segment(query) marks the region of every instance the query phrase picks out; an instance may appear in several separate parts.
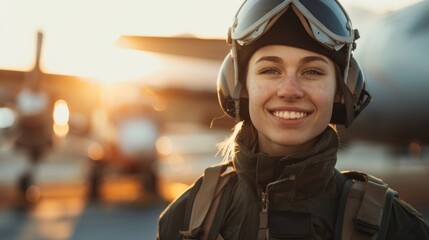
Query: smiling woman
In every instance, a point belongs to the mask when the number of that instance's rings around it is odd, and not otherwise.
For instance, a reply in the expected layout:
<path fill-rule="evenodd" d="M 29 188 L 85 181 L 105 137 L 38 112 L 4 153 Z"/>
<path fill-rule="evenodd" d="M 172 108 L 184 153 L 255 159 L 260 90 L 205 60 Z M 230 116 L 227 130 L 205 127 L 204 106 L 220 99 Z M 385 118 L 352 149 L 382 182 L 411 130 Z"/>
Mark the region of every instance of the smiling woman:
<path fill-rule="evenodd" d="M 262 47 L 254 53 L 249 62 L 247 75 L 246 88 L 249 101 L 249 108 L 250 116 L 255 127 L 260 129 L 260 137 L 259 146 L 261 151 L 273 155 L 282 155 L 285 151 L 289 153 L 301 152 L 312 147 L 316 138 L 325 128 L 331 119 L 332 108 L 334 100 L 336 85 L 335 66 L 333 62 L 325 56 L 308 51 L 292 47 L 275 45 Z M 306 100 L 299 104 L 301 98 Z M 315 139 L 307 143 L 307 139 Z M 270 127 L 269 122 L 274 123 Z"/>
<path fill-rule="evenodd" d="M 227 39 L 231 47 L 222 64 L 218 75 L 217 90 L 219 103 L 224 113 L 237 121 L 236 126 L 230 137 L 221 146 L 220 151 L 225 153 L 225 163 L 204 169 L 204 175 L 179 197 L 174 200 L 159 217 L 157 239 L 256 239 L 260 240 L 289 239 L 429 239 L 429 228 L 416 211 L 409 207 L 381 180 L 360 172 L 341 172 L 335 167 L 340 144 L 335 125 L 349 127 L 361 111 L 365 109 L 371 98 L 366 90 L 363 71 L 353 55 L 359 35 L 345 9 L 337 0 L 313 0 L 246 0 L 238 10 L 228 31 Z M 403 226 L 412 225 L 412 229 Z"/>

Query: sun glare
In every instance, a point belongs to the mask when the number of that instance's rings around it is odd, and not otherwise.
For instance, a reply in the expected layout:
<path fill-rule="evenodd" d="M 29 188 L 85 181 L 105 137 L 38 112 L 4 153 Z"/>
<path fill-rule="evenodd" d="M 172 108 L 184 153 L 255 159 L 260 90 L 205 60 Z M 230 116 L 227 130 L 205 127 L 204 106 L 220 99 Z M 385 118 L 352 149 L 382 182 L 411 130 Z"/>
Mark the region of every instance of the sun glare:
<path fill-rule="evenodd" d="M 63 100 L 57 100 L 54 107 L 53 117 L 55 124 L 62 125 L 64 125 L 68 123 L 69 117 L 69 111 L 67 103 Z"/>
<path fill-rule="evenodd" d="M 44 35 L 44 40 L 41 59 L 41 67 L 44 72 L 80 76 L 109 82 L 123 80 L 132 80 L 151 73 L 157 69 L 160 60 L 150 54 L 141 52 L 115 48 L 114 43 L 122 35 L 156 35 L 167 36 L 187 33 L 188 34 L 212 36 L 223 36 L 232 17 L 233 9 L 229 0 L 209 1 L 185 0 L 176 1 L 158 0 L 114 0 L 110 1 L 94 0 L 89 1 L 79 0 L 60 0 L 56 1 L 34 0 L 0 0 L 0 68 L 27 71 L 31 69 L 34 64 L 36 35 L 37 31 L 42 31 Z M 242 1 L 236 0 L 231 2 L 237 5 Z M 194 9 L 201 9 L 201 11 L 191 11 Z"/>
<path fill-rule="evenodd" d="M 57 102 L 56 100 L 54 107 L 53 118 L 54 122 L 53 129 L 56 135 L 62 137 L 66 136 L 69 131 L 69 127 L 68 123 L 69 119 L 69 109 L 67 104 L 66 101 L 62 100 L 58 100 Z"/>
<path fill-rule="evenodd" d="M 55 1 L 37 0 L 0 0 L 0 69 L 29 70 L 34 64 L 36 34 L 39 30 L 45 33 L 41 59 L 42 70 L 51 73 L 74 75 L 107 82 L 137 79 L 155 72 L 159 67 L 159 60 L 156 56 L 142 52 L 115 48 L 114 43 L 122 35 L 145 35 L 168 36 L 188 34 L 203 37 L 224 38 L 236 10 L 243 0 L 180 0 L 176 1 L 164 0 L 114 0 L 110 1 L 96 0 L 87 1 L 83 0 L 59 0 Z M 344 0 L 344 4 L 349 6 L 353 5 L 383 11 L 394 10 L 422 0 L 382 0 L 378 1 L 364 0 L 360 1 Z"/>

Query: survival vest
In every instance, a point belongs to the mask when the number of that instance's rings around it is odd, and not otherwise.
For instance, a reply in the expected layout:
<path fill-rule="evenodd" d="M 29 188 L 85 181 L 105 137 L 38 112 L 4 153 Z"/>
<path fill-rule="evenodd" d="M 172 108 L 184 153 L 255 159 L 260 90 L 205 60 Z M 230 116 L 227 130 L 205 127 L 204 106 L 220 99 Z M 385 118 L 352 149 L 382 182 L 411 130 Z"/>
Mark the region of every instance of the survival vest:
<path fill-rule="evenodd" d="M 343 187 L 337 219 L 335 238 L 345 240 L 353 239 L 366 240 L 385 239 L 386 231 L 390 216 L 391 207 L 394 197 L 398 196 L 397 192 L 388 187 L 382 180 L 368 174 L 354 171 L 345 171 L 341 172 L 347 179 Z M 192 205 L 188 205 L 186 212 L 191 215 L 188 230 L 180 231 L 184 240 L 204 240 L 208 239 L 223 240 L 219 232 L 226 209 L 228 199 L 221 196 L 229 196 L 237 179 L 236 171 L 225 171 L 232 165 L 232 161 L 210 167 L 205 170 L 203 177 L 196 182 L 194 199 L 191 199 Z M 262 236 L 261 240 L 265 240 L 265 236 L 258 234 Z M 265 226 L 268 224 L 260 223 Z M 209 237 L 209 233 L 213 235 Z"/>

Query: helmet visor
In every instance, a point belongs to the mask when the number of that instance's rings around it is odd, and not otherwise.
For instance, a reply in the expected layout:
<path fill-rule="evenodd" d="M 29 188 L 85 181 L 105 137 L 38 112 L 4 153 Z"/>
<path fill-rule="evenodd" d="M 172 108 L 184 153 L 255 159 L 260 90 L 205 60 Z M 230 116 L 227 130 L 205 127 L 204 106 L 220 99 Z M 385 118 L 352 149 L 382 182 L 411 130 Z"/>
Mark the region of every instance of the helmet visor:
<path fill-rule="evenodd" d="M 314 38 L 324 44 L 335 47 L 330 45 L 349 43 L 353 42 L 354 38 L 350 20 L 347 14 L 339 3 L 334 0 L 272 0 L 268 1 L 258 0 L 246 0 L 243 4 L 235 17 L 235 21 L 231 29 L 231 36 L 233 40 L 238 40 L 245 44 L 254 40 L 261 36 L 266 30 L 267 23 L 291 4 L 293 4 L 308 21 L 313 33 L 323 32 L 323 35 L 313 34 Z M 326 42 L 326 35 L 331 40 Z"/>

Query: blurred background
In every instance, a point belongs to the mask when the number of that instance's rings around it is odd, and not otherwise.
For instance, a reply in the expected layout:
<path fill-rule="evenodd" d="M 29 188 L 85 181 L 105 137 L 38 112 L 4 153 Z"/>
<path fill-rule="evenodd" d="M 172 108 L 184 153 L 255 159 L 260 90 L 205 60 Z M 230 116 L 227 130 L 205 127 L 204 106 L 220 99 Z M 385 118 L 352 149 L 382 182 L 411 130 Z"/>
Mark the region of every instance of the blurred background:
<path fill-rule="evenodd" d="M 216 145 L 228 136 L 234 122 L 223 115 L 216 98 L 216 78 L 221 62 L 228 51 L 225 36 L 233 15 L 242 1 L 236 0 L 138 0 L 105 1 L 97 0 L 0 0 L 0 238 L 9 240 L 92 239 L 154 239 L 158 216 L 166 206 L 200 176 L 205 168 L 221 161 Z M 364 69 L 368 87 L 374 99 L 370 105 L 347 131 L 339 127 L 342 142 L 337 168 L 363 171 L 378 176 L 399 192 L 402 198 L 415 206 L 429 221 L 429 112 L 428 108 L 429 70 L 429 0 L 395 0 L 361 1 L 342 0 L 360 34 L 356 57 Z"/>

